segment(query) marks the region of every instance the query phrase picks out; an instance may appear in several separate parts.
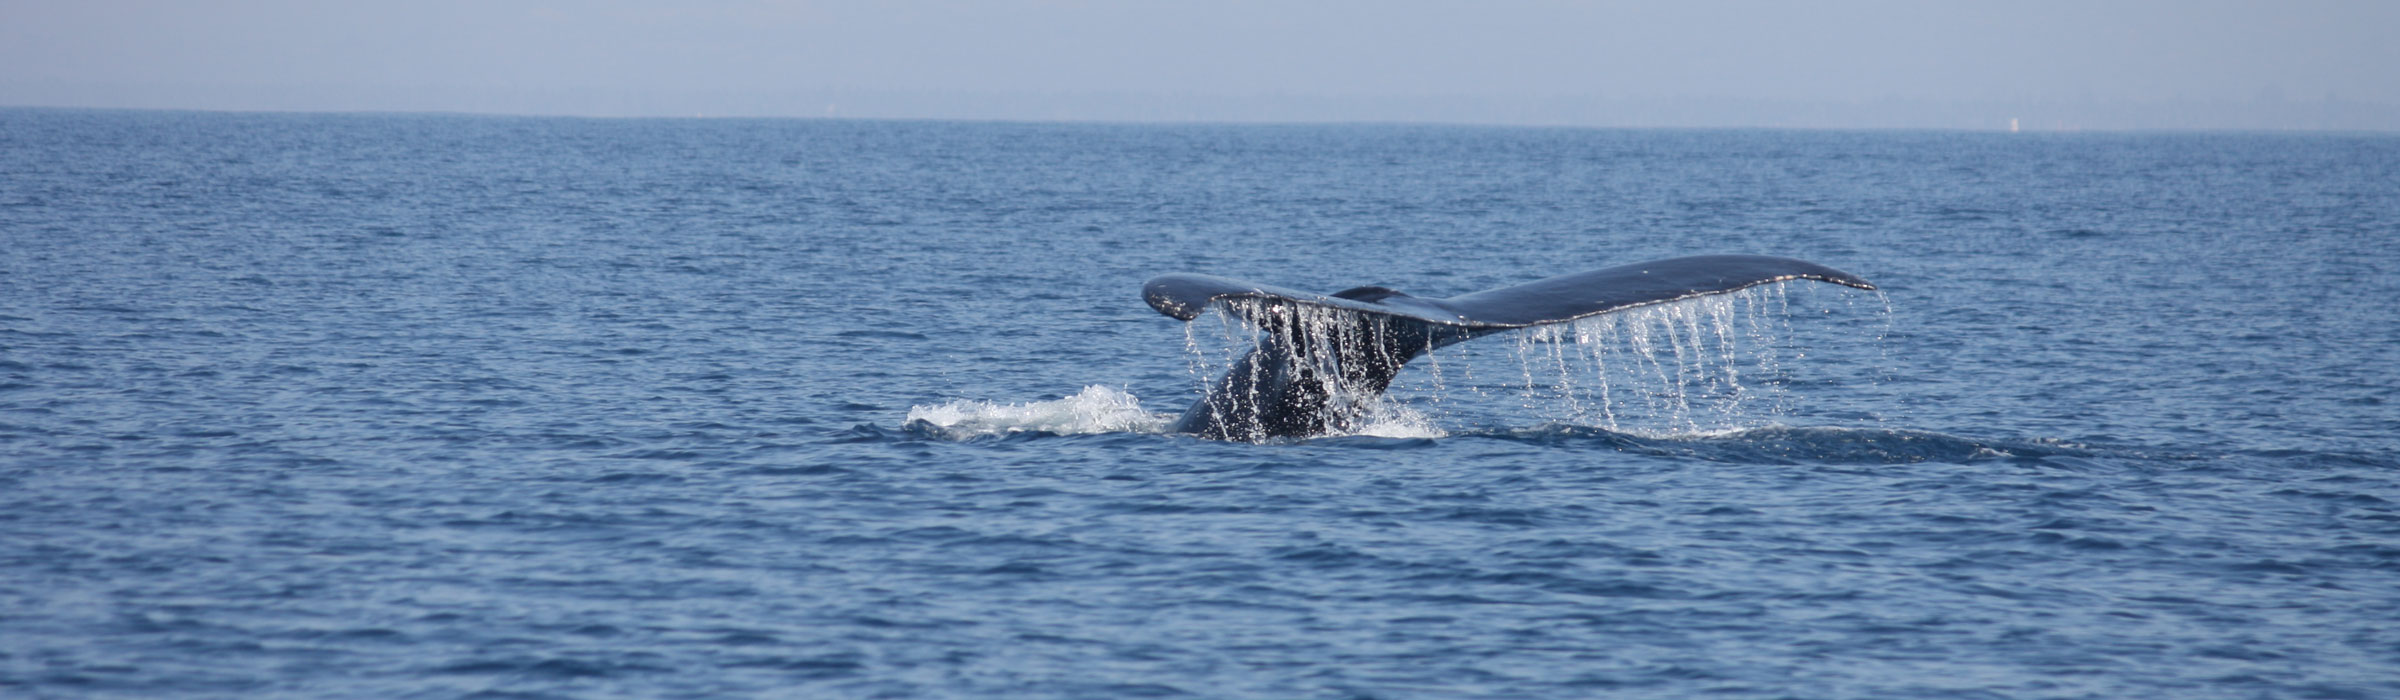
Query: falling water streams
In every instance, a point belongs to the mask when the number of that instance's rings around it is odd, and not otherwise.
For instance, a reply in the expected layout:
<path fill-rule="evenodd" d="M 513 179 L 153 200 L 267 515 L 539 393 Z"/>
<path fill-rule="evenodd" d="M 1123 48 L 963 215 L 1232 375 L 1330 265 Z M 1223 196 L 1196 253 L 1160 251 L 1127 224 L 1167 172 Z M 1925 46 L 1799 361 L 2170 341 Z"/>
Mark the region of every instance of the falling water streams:
<path fill-rule="evenodd" d="M 1185 327 L 1190 379 L 1204 394 L 1228 372 L 1257 366 L 1240 362 L 1253 347 L 1285 352 L 1285 360 L 1322 386 L 1330 406 L 1351 406 L 1366 418 L 1348 432 L 1393 437 L 1428 437 L 1446 434 L 1439 426 L 1491 428 L 1528 427 L 1529 423 L 1576 425 L 1650 436 L 1722 432 L 1776 423 L 1793 413 L 1793 376 L 1805 373 L 1806 342 L 1793 323 L 1795 285 L 1809 302 L 1824 301 L 1813 285 L 1770 284 L 1726 294 L 1704 296 L 1508 332 L 1423 353 L 1390 389 L 1361 385 L 1337 368 L 1360 362 L 1358 335 L 1382 332 L 1380 324 L 1360 323 L 1355 313 L 1319 307 L 1281 306 L 1270 309 L 1218 309 Z M 1245 319 L 1255 316 L 1295 325 L 1301 334 L 1328 341 L 1262 345 L 1270 336 Z M 1840 289 L 1844 315 L 1860 314 L 1856 293 Z M 1882 325 L 1889 326 L 1889 300 L 1880 304 Z"/>

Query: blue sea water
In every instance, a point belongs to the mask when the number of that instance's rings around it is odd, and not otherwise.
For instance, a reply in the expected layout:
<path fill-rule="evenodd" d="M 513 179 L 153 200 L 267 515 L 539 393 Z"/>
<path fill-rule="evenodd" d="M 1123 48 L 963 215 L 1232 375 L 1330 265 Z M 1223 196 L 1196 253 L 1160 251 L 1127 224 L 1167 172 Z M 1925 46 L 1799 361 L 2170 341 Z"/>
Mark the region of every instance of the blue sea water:
<path fill-rule="evenodd" d="M 1784 698 L 2400 697 L 2400 156 L 2394 135 L 1690 131 L 1377 126 L 1088 125 L 790 120 L 657 120 L 0 110 L 0 697 Z M 1706 252 L 1807 258 L 1875 280 L 1879 293 L 1800 282 L 1633 314 L 1617 325 L 1465 343 L 1413 364 L 1372 430 L 1262 445 L 1163 434 L 1229 345 L 1214 314 L 1187 326 L 1144 307 L 1137 289 L 1154 274 L 1197 271 L 1322 292 L 1376 283 L 1436 298 L 1622 263 Z"/>

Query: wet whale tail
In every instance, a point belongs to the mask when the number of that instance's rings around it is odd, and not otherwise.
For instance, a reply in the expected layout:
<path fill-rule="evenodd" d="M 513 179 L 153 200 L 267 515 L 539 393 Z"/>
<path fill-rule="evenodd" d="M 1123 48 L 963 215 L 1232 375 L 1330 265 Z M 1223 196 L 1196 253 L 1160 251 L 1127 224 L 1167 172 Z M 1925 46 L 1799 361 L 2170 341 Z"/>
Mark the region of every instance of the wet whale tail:
<path fill-rule="evenodd" d="M 1188 322 L 1213 305 L 1261 330 L 1261 343 L 1238 361 L 1176 421 L 1173 430 L 1214 439 L 1252 441 L 1323 434 L 1351 429 L 1407 362 L 1443 346 L 1504 331 L 1562 322 L 1705 295 L 1729 293 L 1762 284 L 1807 279 L 1872 290 L 1874 285 L 1855 275 L 1798 259 L 1751 255 L 1706 255 L 1660 260 L 1553 277 L 1524 284 L 1442 299 L 1419 298 L 1384 286 L 1359 287 L 1325 295 L 1199 274 L 1169 274 L 1146 282 L 1143 299 L 1162 314 Z"/>

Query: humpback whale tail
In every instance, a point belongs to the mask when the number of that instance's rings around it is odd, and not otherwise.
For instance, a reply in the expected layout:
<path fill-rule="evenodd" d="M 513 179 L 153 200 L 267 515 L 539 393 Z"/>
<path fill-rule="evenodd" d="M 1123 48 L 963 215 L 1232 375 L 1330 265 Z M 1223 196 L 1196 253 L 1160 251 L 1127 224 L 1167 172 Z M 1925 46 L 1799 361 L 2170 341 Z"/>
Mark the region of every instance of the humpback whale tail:
<path fill-rule="evenodd" d="M 1711 255 L 1676 258 L 1577 273 L 1445 299 L 1420 298 L 1386 287 L 1366 286 L 1323 295 L 1205 275 L 1173 274 L 1151 279 L 1142 290 L 1146 302 L 1164 315 L 1189 322 L 1213 304 L 1260 330 L 1263 338 L 1178 419 L 1172 430 L 1215 439 L 1251 441 L 1322 434 L 1352 428 L 1407 362 L 1443 346 L 1498 332 L 1560 322 L 1705 295 L 1728 293 L 1763 284 L 1804 279 L 1874 290 L 1869 281 L 1832 268 L 1791 258 L 1749 255 Z"/>

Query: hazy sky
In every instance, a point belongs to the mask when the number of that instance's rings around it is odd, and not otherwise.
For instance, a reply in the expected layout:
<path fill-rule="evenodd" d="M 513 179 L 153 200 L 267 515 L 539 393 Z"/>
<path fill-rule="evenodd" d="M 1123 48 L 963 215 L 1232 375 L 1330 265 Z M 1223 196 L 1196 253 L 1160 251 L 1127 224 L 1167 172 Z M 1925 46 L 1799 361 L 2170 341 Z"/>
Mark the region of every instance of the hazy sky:
<path fill-rule="evenodd" d="M 0 0 L 0 104 L 221 109 L 458 111 L 607 115 L 818 115 L 951 118 L 1452 121 L 1609 124 L 1989 127 L 2019 116 L 2031 127 L 2400 128 L 2400 2 L 2154 0 L 1841 2 L 1243 2 L 770 2 L 110 0 Z"/>

